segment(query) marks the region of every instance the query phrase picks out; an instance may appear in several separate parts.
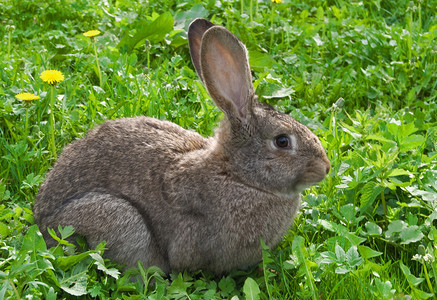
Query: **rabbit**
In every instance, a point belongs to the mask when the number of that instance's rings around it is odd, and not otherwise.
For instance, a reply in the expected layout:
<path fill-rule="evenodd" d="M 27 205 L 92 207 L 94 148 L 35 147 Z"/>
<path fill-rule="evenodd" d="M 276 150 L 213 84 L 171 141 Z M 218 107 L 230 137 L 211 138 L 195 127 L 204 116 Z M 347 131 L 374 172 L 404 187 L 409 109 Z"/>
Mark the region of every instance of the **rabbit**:
<path fill-rule="evenodd" d="M 34 217 L 49 246 L 57 243 L 47 234 L 47 228 L 72 225 L 78 235 L 83 236 L 91 248 L 103 240 L 107 242 L 105 256 L 129 267 L 136 267 L 139 260 L 146 266 L 159 266 L 164 272 L 206 270 L 216 274 L 224 274 L 233 269 L 243 269 L 254 265 L 262 260 L 261 237 L 269 247 L 275 247 L 287 232 L 300 205 L 300 191 L 323 180 L 330 168 L 330 163 L 320 141 L 308 128 L 292 118 L 258 101 L 254 91 L 246 48 L 231 32 L 204 19 L 196 19 L 189 25 L 188 36 L 190 52 L 195 69 L 213 101 L 225 115 L 212 137 L 204 137 L 170 122 L 143 116 L 106 121 L 66 147 L 42 184 L 34 204 Z"/>

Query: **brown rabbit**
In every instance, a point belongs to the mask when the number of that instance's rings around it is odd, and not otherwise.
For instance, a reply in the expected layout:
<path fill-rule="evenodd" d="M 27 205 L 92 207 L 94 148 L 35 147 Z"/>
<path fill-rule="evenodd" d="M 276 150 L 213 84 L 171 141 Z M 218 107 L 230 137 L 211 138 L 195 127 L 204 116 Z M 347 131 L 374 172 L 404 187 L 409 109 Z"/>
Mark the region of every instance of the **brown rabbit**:
<path fill-rule="evenodd" d="M 207 138 L 169 122 L 146 117 L 125 118 L 105 122 L 93 130 L 85 137 L 67 146 L 41 187 L 34 206 L 35 219 L 49 244 L 54 245 L 47 233 L 47 227 L 73 225 L 77 233 L 85 237 L 91 248 L 104 240 L 108 241 L 106 256 L 129 266 L 136 266 L 138 259 L 146 266 L 157 265 L 166 272 L 188 270 L 206 269 L 218 274 L 257 263 L 261 258 L 260 237 L 271 247 L 275 247 L 290 227 L 300 203 L 300 191 L 322 180 L 330 169 L 330 163 L 318 139 L 309 129 L 292 118 L 258 101 L 253 88 L 246 48 L 232 33 L 203 19 L 197 19 L 190 26 L 188 34 L 191 55 L 197 72 L 212 98 L 225 115 L 213 137 Z"/>

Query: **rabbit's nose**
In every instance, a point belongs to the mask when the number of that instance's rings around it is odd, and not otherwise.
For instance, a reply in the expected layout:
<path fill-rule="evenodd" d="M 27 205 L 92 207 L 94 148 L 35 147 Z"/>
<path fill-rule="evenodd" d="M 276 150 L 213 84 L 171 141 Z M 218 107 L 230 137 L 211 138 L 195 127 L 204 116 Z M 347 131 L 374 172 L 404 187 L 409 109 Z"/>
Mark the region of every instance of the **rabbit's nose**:
<path fill-rule="evenodd" d="M 325 160 L 324 158 L 326 165 L 326 174 L 328 174 L 330 170 L 331 166 L 331 164 L 329 160 L 325 154 Z"/>
<path fill-rule="evenodd" d="M 331 166 L 331 165 L 328 161 L 328 165 L 326 167 L 326 174 L 328 174 L 330 170 Z"/>

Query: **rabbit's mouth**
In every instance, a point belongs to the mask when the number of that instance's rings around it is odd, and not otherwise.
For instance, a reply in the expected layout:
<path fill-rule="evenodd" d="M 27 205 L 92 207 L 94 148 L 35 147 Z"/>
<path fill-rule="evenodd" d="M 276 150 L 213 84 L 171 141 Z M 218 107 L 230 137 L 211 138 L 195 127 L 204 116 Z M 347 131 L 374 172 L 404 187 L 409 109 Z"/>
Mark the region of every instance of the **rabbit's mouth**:
<path fill-rule="evenodd" d="M 327 166 L 320 164 L 316 164 L 318 165 L 312 165 L 311 168 L 307 169 L 305 173 L 303 173 L 297 182 L 294 186 L 294 191 L 299 193 L 308 188 L 319 183 L 320 182 L 324 179 L 329 171 L 329 167 L 325 167 Z"/>
<path fill-rule="evenodd" d="M 296 184 L 294 190 L 296 193 L 300 193 L 306 189 L 314 185 L 318 184 L 321 180 L 317 181 L 298 181 L 300 182 Z"/>

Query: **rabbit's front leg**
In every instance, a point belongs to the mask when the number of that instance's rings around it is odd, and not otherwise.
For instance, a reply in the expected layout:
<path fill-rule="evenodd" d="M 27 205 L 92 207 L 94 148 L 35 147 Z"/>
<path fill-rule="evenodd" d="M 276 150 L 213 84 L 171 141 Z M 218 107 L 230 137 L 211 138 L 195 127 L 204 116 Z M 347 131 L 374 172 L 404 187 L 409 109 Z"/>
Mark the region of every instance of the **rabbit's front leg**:
<path fill-rule="evenodd" d="M 98 192 L 89 192 L 70 199 L 44 219 L 42 229 L 43 235 L 46 227 L 52 227 L 72 225 L 75 229 L 77 234 L 85 237 L 89 246 L 93 248 L 102 241 L 107 241 L 105 256 L 109 257 L 129 267 L 136 267 L 139 259 L 146 266 L 156 265 L 166 272 L 170 271 L 167 261 L 162 255 L 153 232 L 147 227 L 147 216 L 142 215 L 128 200 L 110 194 Z"/>

